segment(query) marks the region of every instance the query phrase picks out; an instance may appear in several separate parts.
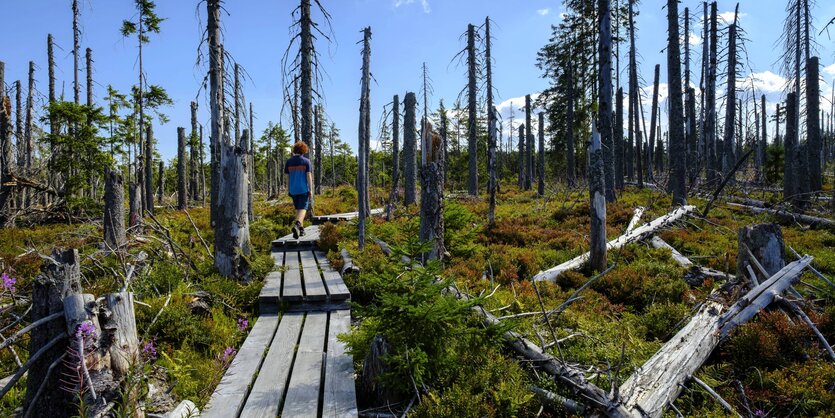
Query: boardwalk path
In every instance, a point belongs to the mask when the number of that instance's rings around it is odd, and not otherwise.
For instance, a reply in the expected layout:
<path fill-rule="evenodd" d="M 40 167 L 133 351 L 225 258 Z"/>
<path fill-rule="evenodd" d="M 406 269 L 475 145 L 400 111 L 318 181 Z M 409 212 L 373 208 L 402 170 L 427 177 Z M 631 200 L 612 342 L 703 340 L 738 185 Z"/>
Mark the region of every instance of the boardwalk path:
<path fill-rule="evenodd" d="M 336 336 L 350 329 L 349 292 L 339 273 L 332 268 L 322 251 L 316 246 L 319 236 L 319 225 L 306 227 L 306 235 L 298 239 L 288 236 L 274 240 L 272 253 L 277 269 L 267 275 L 260 297 L 260 316 L 215 391 L 201 416 L 206 417 L 330 417 L 357 417 L 357 410 L 352 359 L 345 351 L 344 345 Z M 356 218 L 356 212 L 314 218 L 314 223 L 331 222 Z"/>

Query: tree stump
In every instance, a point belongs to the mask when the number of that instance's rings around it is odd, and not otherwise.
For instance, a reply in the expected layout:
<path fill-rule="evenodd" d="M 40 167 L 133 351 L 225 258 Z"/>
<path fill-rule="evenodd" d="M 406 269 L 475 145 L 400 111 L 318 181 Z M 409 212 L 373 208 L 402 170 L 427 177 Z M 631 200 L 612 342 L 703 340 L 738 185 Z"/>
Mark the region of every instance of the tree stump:
<path fill-rule="evenodd" d="M 769 276 L 773 275 L 785 266 L 785 253 L 783 237 L 780 226 L 775 223 L 752 225 L 741 228 L 738 232 L 737 276 L 747 277 L 747 265 L 751 265 L 752 268 L 756 266 L 755 262 L 751 261 L 748 252 L 748 248 L 756 259 L 763 267 Z"/>
<path fill-rule="evenodd" d="M 133 228 L 138 228 L 142 218 L 141 211 L 142 189 L 135 183 L 131 183 L 129 187 L 129 221 L 128 226 L 134 233 L 138 232 Z"/>

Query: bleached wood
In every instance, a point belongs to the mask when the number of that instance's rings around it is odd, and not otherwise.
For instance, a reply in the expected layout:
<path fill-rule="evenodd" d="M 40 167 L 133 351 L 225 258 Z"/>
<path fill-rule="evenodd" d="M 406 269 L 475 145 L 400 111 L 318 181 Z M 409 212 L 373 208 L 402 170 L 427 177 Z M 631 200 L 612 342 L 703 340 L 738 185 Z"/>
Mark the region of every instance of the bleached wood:
<path fill-rule="evenodd" d="M 308 417 L 316 417 L 321 386 L 321 378 L 324 356 L 325 335 L 327 316 L 327 312 L 314 312 L 308 314 L 305 320 L 300 341 L 281 416 L 285 418 Z"/>
<path fill-rule="evenodd" d="M 638 241 L 661 228 L 668 226 L 688 214 L 695 210 L 695 206 L 687 205 L 678 208 L 667 214 L 655 219 L 647 224 L 642 225 L 607 243 L 607 249 L 612 250 L 620 248 L 629 243 Z M 590 252 L 586 253 L 550 269 L 540 272 L 533 277 L 534 282 L 544 280 L 555 281 L 558 276 L 565 272 L 579 268 L 589 260 Z"/>
<path fill-rule="evenodd" d="M 330 313 L 330 320 L 325 377 L 323 405 L 322 417 L 341 418 L 354 417 L 358 415 L 356 399 L 356 391 L 354 379 L 354 371 L 351 356 L 346 352 L 344 343 L 338 340 L 338 334 L 347 333 L 350 329 L 350 310 L 338 310 Z"/>
<path fill-rule="evenodd" d="M 626 232 L 632 231 L 638 224 L 645 210 L 645 207 L 640 206 L 635 208 L 634 214 L 626 228 Z"/>

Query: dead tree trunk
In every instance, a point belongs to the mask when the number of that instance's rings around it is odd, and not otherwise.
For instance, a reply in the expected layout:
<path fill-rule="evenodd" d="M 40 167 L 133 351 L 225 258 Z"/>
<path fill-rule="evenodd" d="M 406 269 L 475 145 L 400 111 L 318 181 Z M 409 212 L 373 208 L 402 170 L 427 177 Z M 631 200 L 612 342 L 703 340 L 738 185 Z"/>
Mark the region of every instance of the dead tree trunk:
<path fill-rule="evenodd" d="M 49 105 L 55 101 L 55 67 L 53 49 L 53 38 L 51 32 L 47 37 L 48 72 L 48 95 Z M 47 164 L 48 170 L 47 178 L 48 186 L 54 189 L 56 188 L 56 180 L 57 174 L 54 168 L 54 156 L 56 155 L 54 141 L 50 140 L 48 145 L 49 157 Z M 50 135 L 55 136 L 58 132 L 57 122 L 53 115 L 49 114 L 49 123 Z M 52 197 L 47 196 L 49 202 Z"/>
<path fill-rule="evenodd" d="M 545 170 L 545 155 L 544 150 L 545 144 L 544 125 L 545 127 L 544 116 L 544 112 L 540 112 L 538 115 L 538 145 L 539 149 L 538 158 L 538 196 L 544 197 L 545 193 L 545 184 L 544 180 Z"/>
<path fill-rule="evenodd" d="M 235 121 L 234 130 L 234 141 L 241 147 L 242 136 L 241 138 L 240 109 L 241 92 L 240 89 L 240 67 L 238 63 L 235 63 L 233 68 L 234 74 L 234 93 L 233 97 L 234 103 L 234 117 Z"/>
<path fill-rule="evenodd" d="M 797 151 L 796 135 L 797 125 L 797 120 L 796 116 L 797 110 L 797 106 L 795 92 L 788 92 L 786 100 L 786 133 L 784 143 L 784 162 L 783 185 L 783 196 L 784 200 L 789 200 L 795 203 L 797 198 L 795 196 L 797 188 L 796 182 L 800 179 L 796 179 L 796 159 L 795 154 Z"/>
<path fill-rule="evenodd" d="M 26 397 L 24 401 L 24 410 L 29 410 L 31 416 L 71 416 L 77 414 L 76 394 L 62 389 L 62 378 L 65 374 L 78 373 L 59 360 L 66 351 L 66 342 L 49 348 L 28 371 Z M 41 274 L 33 281 L 31 318 L 32 322 L 60 313 L 64 310 L 63 298 L 71 294 L 80 292 L 80 263 L 77 250 L 59 251 L 55 250 L 49 259 L 44 260 Z M 29 353 L 36 353 L 54 339 L 67 334 L 65 320 L 57 319 L 33 329 L 30 334 Z M 46 388 L 36 400 L 35 396 L 43 383 Z M 56 368 L 50 374 L 49 366 L 58 361 Z"/>
<path fill-rule="evenodd" d="M 4 80 L 5 64 L 0 60 L 0 184 L 5 184 L 11 180 L 13 160 L 12 152 L 11 139 L 12 130 L 11 123 L 11 103 L 10 99 L 6 94 Z M 9 211 L 12 200 L 12 187 L 2 186 L 0 189 L 0 227 L 8 227 L 12 217 Z"/>
<path fill-rule="evenodd" d="M 191 132 L 189 138 L 189 148 L 190 152 L 189 161 L 189 196 L 191 200 L 195 201 L 199 200 L 199 183 L 198 166 L 200 147 L 198 136 L 197 121 L 197 102 L 192 101 L 190 105 L 191 111 Z M 202 162 L 199 169 L 202 170 Z"/>
<path fill-rule="evenodd" d="M 519 188 L 524 190 L 525 184 L 525 160 L 526 162 L 525 153 L 525 124 L 520 124 L 518 128 L 518 152 Z"/>
<path fill-rule="evenodd" d="M 737 274 L 745 276 L 747 271 L 747 266 L 755 267 L 758 262 L 769 276 L 774 275 L 785 266 L 785 249 L 781 228 L 776 224 L 759 224 L 740 228 L 738 232 Z M 756 260 L 752 260 L 748 254 L 749 250 Z"/>
<path fill-rule="evenodd" d="M 359 221 L 358 238 L 359 249 L 364 250 L 366 234 L 366 219 L 369 214 L 367 211 L 368 205 L 368 172 L 367 149 L 370 144 L 370 49 L 371 31 L 370 27 L 365 27 L 363 31 L 362 67 L 361 90 L 358 131 L 359 136 L 358 141 L 359 148 L 358 153 L 359 164 L 356 184 L 358 189 L 358 217 Z M 414 94 L 407 93 L 406 99 L 407 103 L 407 118 L 409 113 L 408 109 L 410 97 L 414 100 Z M 412 113 L 414 109 L 414 101 L 412 101 Z"/>
<path fill-rule="evenodd" d="M 104 230 L 104 237 L 105 247 L 110 251 L 120 251 L 125 244 L 126 240 L 124 217 L 124 193 L 122 175 L 116 170 L 112 170 L 107 166 L 105 169 L 104 216 L 103 222 Z"/>
<path fill-rule="evenodd" d="M 248 179 L 246 164 L 246 154 L 241 148 L 233 145 L 228 137 L 220 145 L 220 170 L 221 176 L 218 180 L 218 218 L 215 226 L 214 265 L 220 274 L 228 278 L 233 278 L 247 283 L 250 278 L 250 268 L 248 258 L 251 252 L 249 234 L 249 222 L 247 196 Z"/>
<path fill-rule="evenodd" d="M 321 195 L 322 177 L 323 143 L 323 113 L 321 104 L 316 105 L 315 118 L 316 141 L 314 146 L 315 150 L 314 169 L 314 186 L 316 195 Z"/>
<path fill-rule="evenodd" d="M 820 96 L 819 73 L 819 61 L 818 57 L 809 57 L 806 63 L 806 120 L 808 168 L 808 173 L 810 192 L 820 191 L 822 187 L 822 162 L 823 150 L 821 137 L 820 118 Z"/>
<path fill-rule="evenodd" d="M 497 157 L 496 146 L 498 141 L 496 111 L 494 107 L 493 94 L 492 65 L 491 47 L 490 20 L 488 16 L 485 20 L 485 59 L 487 100 L 488 126 L 488 192 L 489 196 L 488 217 L 488 222 L 492 225 L 495 220 L 496 193 L 498 185 L 497 166 Z M 441 151 L 445 154 L 446 142 L 445 138 L 446 134 L 446 117 L 443 118 Z M 440 199 L 443 195 L 443 187 L 441 187 Z M 441 167 L 442 171 L 446 172 L 446 167 Z"/>
<path fill-rule="evenodd" d="M 158 163 L 158 171 L 157 194 L 157 202 L 161 205 L 163 205 L 163 201 L 165 192 L 164 163 L 161 159 Z M 153 206 L 153 202 L 151 202 L 151 206 Z"/>
<path fill-rule="evenodd" d="M 177 127 L 178 141 L 178 157 L 177 161 L 178 185 L 177 189 L 178 191 L 177 199 L 178 203 L 178 210 L 183 210 L 187 209 L 188 196 L 187 195 L 187 187 L 186 170 L 187 166 L 186 147 L 185 128 L 181 127 Z"/>
<path fill-rule="evenodd" d="M 131 183 L 129 186 L 129 219 L 128 226 L 134 233 L 138 232 L 134 229 L 139 226 L 141 219 L 141 201 L 142 187 L 135 183 Z"/>
<path fill-rule="evenodd" d="M 656 64 L 654 68 L 654 75 L 653 90 L 651 114 L 651 121 L 649 135 L 649 139 L 650 157 L 659 151 L 655 149 L 654 145 L 656 141 L 656 135 L 661 135 L 656 128 L 657 121 L 660 117 L 658 110 L 658 93 L 660 77 L 660 64 Z M 652 178 L 652 169 L 653 161 L 651 157 L 647 162 L 648 170 L 650 174 L 650 178 Z"/>
<path fill-rule="evenodd" d="M 624 166 L 625 152 L 623 126 L 623 89 L 621 86 L 617 91 L 615 99 L 614 136 L 615 171 L 614 177 L 616 190 L 624 190 Z"/>
<path fill-rule="evenodd" d="M 478 192 L 478 169 L 477 146 L 477 67 L 475 45 L 475 26 L 469 23 L 467 31 L 467 54 L 468 76 L 468 152 L 469 162 L 468 193 L 472 196 L 477 196 Z"/>
<path fill-rule="evenodd" d="M 400 101 L 398 95 L 394 95 L 392 105 L 392 178 L 391 185 L 392 187 L 387 208 L 386 219 L 391 219 L 394 206 L 399 199 L 398 187 L 400 174 L 399 162 L 400 154 L 399 140 L 400 124 Z M 331 159 L 333 165 L 333 157 L 332 140 L 330 141 L 331 149 Z"/>
<path fill-rule="evenodd" d="M 727 89 L 725 105 L 726 111 L 723 134 L 723 149 L 722 170 L 725 176 L 731 176 L 733 181 L 734 174 L 731 171 L 735 164 L 735 133 L 736 108 L 737 104 L 736 91 L 736 18 L 735 16 L 734 23 L 728 26 L 728 34 L 729 38 L 728 49 L 728 59 Z"/>
<path fill-rule="evenodd" d="M 444 239 L 443 198 L 444 189 L 443 172 L 444 168 L 443 143 L 442 138 L 434 130 L 429 122 L 425 121 L 423 129 L 422 148 L 422 155 L 427 157 L 422 161 L 421 180 L 420 227 L 420 241 L 425 242 L 432 242 L 432 249 L 423 257 L 428 260 L 442 260 L 445 252 Z"/>
<path fill-rule="evenodd" d="M 588 149 L 589 159 L 589 189 L 591 222 L 590 243 L 590 255 L 589 260 L 591 268 L 596 271 L 601 272 L 607 268 L 606 218 L 605 186 L 603 168 L 603 161 L 600 136 L 595 127 L 593 127 L 591 142 Z M 598 0 L 602 2 L 609 2 L 606 0 Z"/>
<path fill-rule="evenodd" d="M 151 213 L 154 213 L 153 173 L 152 160 L 153 134 L 153 123 L 148 123 L 144 149 L 144 157 L 145 165 L 144 176 L 146 189 L 145 200 L 145 209 Z"/>
<path fill-rule="evenodd" d="M 670 111 L 669 123 L 670 127 L 670 137 L 669 142 L 672 174 L 671 179 L 674 205 L 686 205 L 686 153 L 683 121 L 682 88 L 678 20 L 678 2 L 674 0 L 667 0 L 668 34 L 667 56 Z"/>
<path fill-rule="evenodd" d="M 25 136 L 24 140 L 25 152 L 25 161 L 23 171 L 24 176 L 31 176 L 32 170 L 34 144 L 33 139 L 34 97 L 34 86 L 35 82 L 34 79 L 35 65 L 33 61 L 29 61 L 28 89 L 26 107 Z M 34 203 L 28 200 L 26 202 L 27 205 Z"/>
<path fill-rule="evenodd" d="M 301 0 L 300 7 L 300 48 L 299 75 L 301 94 L 301 139 L 309 145 L 313 135 L 313 95 L 312 86 L 313 76 L 312 72 L 313 44 L 313 36 L 312 31 L 313 23 L 311 17 L 310 0 Z"/>
<path fill-rule="evenodd" d="M 251 158 L 253 146 L 251 134 L 249 128 L 244 128 L 241 137 L 241 148 L 245 158 L 244 162 L 247 173 L 246 192 L 245 190 L 247 204 L 246 204 L 249 223 L 254 220 L 253 207 L 253 188 L 254 178 L 249 176 L 253 173 L 252 167 L 251 166 L 254 160 Z"/>
<path fill-rule="evenodd" d="M 532 128 L 531 99 L 530 95 L 528 93 L 525 97 L 525 131 L 526 137 L 525 170 L 525 190 L 531 190 L 532 188 L 533 170 L 534 172 L 533 166 L 535 150 L 534 139 Z"/>
<path fill-rule="evenodd" d="M 207 0 L 208 17 L 207 26 L 207 31 L 209 50 L 209 72 L 211 125 L 210 130 L 211 184 L 210 221 L 213 228 L 217 226 L 217 222 L 219 210 L 218 188 L 220 176 L 219 148 L 222 142 L 221 137 L 224 131 L 224 101 L 222 84 L 224 79 L 221 67 L 222 53 L 220 18 L 220 0 Z"/>
<path fill-rule="evenodd" d="M 78 17 L 79 13 L 78 0 L 73 0 L 72 4 L 73 24 L 73 47 L 74 77 L 73 85 L 74 99 L 74 104 L 80 104 L 80 93 L 79 70 L 79 49 L 80 51 L 79 41 L 80 31 L 78 23 Z"/>
<path fill-rule="evenodd" d="M 567 166 L 567 179 L 569 186 L 574 186 L 576 173 L 575 162 L 574 124 L 574 91 L 573 68 L 573 63 L 569 54 L 567 65 L 566 80 L 567 88 L 566 118 Z M 512 133 L 512 125 L 511 127 L 511 135 Z"/>
<path fill-rule="evenodd" d="M 698 178 L 699 170 L 698 159 L 699 161 L 698 150 L 698 140 L 695 122 L 696 118 L 695 97 L 695 89 L 691 87 L 686 87 L 687 96 L 686 107 L 685 111 L 687 116 L 686 129 L 687 154 L 686 159 L 688 177 L 687 175 L 688 184 L 695 184 Z"/>
<path fill-rule="evenodd" d="M 596 217 L 600 215 L 595 193 L 600 191 L 606 202 L 616 202 L 616 196 L 614 191 L 613 142 L 612 69 L 612 44 L 610 0 L 597 0 L 599 18 L 598 27 L 598 53 L 599 71 L 598 75 L 599 103 L 597 116 L 599 133 L 601 142 L 597 147 L 601 147 L 600 161 L 594 161 L 596 157 L 591 154 L 596 151 L 593 142 L 589 147 L 589 168 L 590 196 L 592 200 L 592 248 L 600 237 L 595 230 L 595 223 L 600 222 Z M 592 268 L 602 271 L 606 268 L 605 235 L 605 205 L 604 203 L 601 224 L 603 229 L 602 244 L 603 248 L 602 252 L 592 256 Z M 601 164 L 603 172 L 602 189 L 598 190 L 596 185 L 597 167 L 592 167 L 593 162 Z M 593 133 L 591 142 L 595 141 Z"/>
<path fill-rule="evenodd" d="M 404 115 L 403 153 L 404 167 L 404 204 L 408 205 L 416 203 L 416 179 L 417 175 L 416 164 L 416 118 L 415 114 L 416 108 L 416 97 L 414 92 L 407 92 L 404 101 L 405 110 Z"/>
<path fill-rule="evenodd" d="M 18 80 L 12 85 L 15 92 L 15 111 L 14 132 L 16 155 L 12 155 L 15 160 L 13 163 L 17 166 L 15 171 L 19 174 L 26 174 L 23 170 L 25 165 L 25 161 L 23 137 L 23 122 L 22 97 L 22 83 Z M 18 208 L 23 208 L 25 204 L 26 189 L 18 191 L 16 202 L 11 202 Z"/>
<path fill-rule="evenodd" d="M 705 100 L 707 108 L 706 113 L 705 133 L 706 137 L 706 173 L 708 182 L 713 182 L 721 166 L 718 162 L 717 143 L 717 137 L 716 133 L 717 123 L 716 98 L 715 96 L 716 88 L 716 82 L 718 27 L 717 2 L 711 2 L 710 23 L 709 48 L 709 59 L 706 91 L 705 94 Z"/>
<path fill-rule="evenodd" d="M 766 114 L 767 116 L 766 107 L 766 101 L 764 93 L 761 97 L 761 110 L 760 114 L 761 136 L 758 146 L 758 151 L 760 158 L 760 176 L 759 180 L 764 182 L 765 178 L 763 172 L 763 167 L 766 161 L 767 139 L 768 138 L 767 131 Z"/>

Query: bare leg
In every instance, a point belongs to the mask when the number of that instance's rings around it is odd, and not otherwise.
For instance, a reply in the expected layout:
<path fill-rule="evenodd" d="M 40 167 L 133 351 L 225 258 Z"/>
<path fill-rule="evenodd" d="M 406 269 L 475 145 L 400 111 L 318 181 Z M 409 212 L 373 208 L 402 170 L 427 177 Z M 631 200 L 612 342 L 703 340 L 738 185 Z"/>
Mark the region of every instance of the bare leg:
<path fill-rule="evenodd" d="M 303 225 L 305 216 L 306 214 L 306 210 L 304 209 L 299 209 L 301 210 L 297 210 L 296 221 Z"/>

